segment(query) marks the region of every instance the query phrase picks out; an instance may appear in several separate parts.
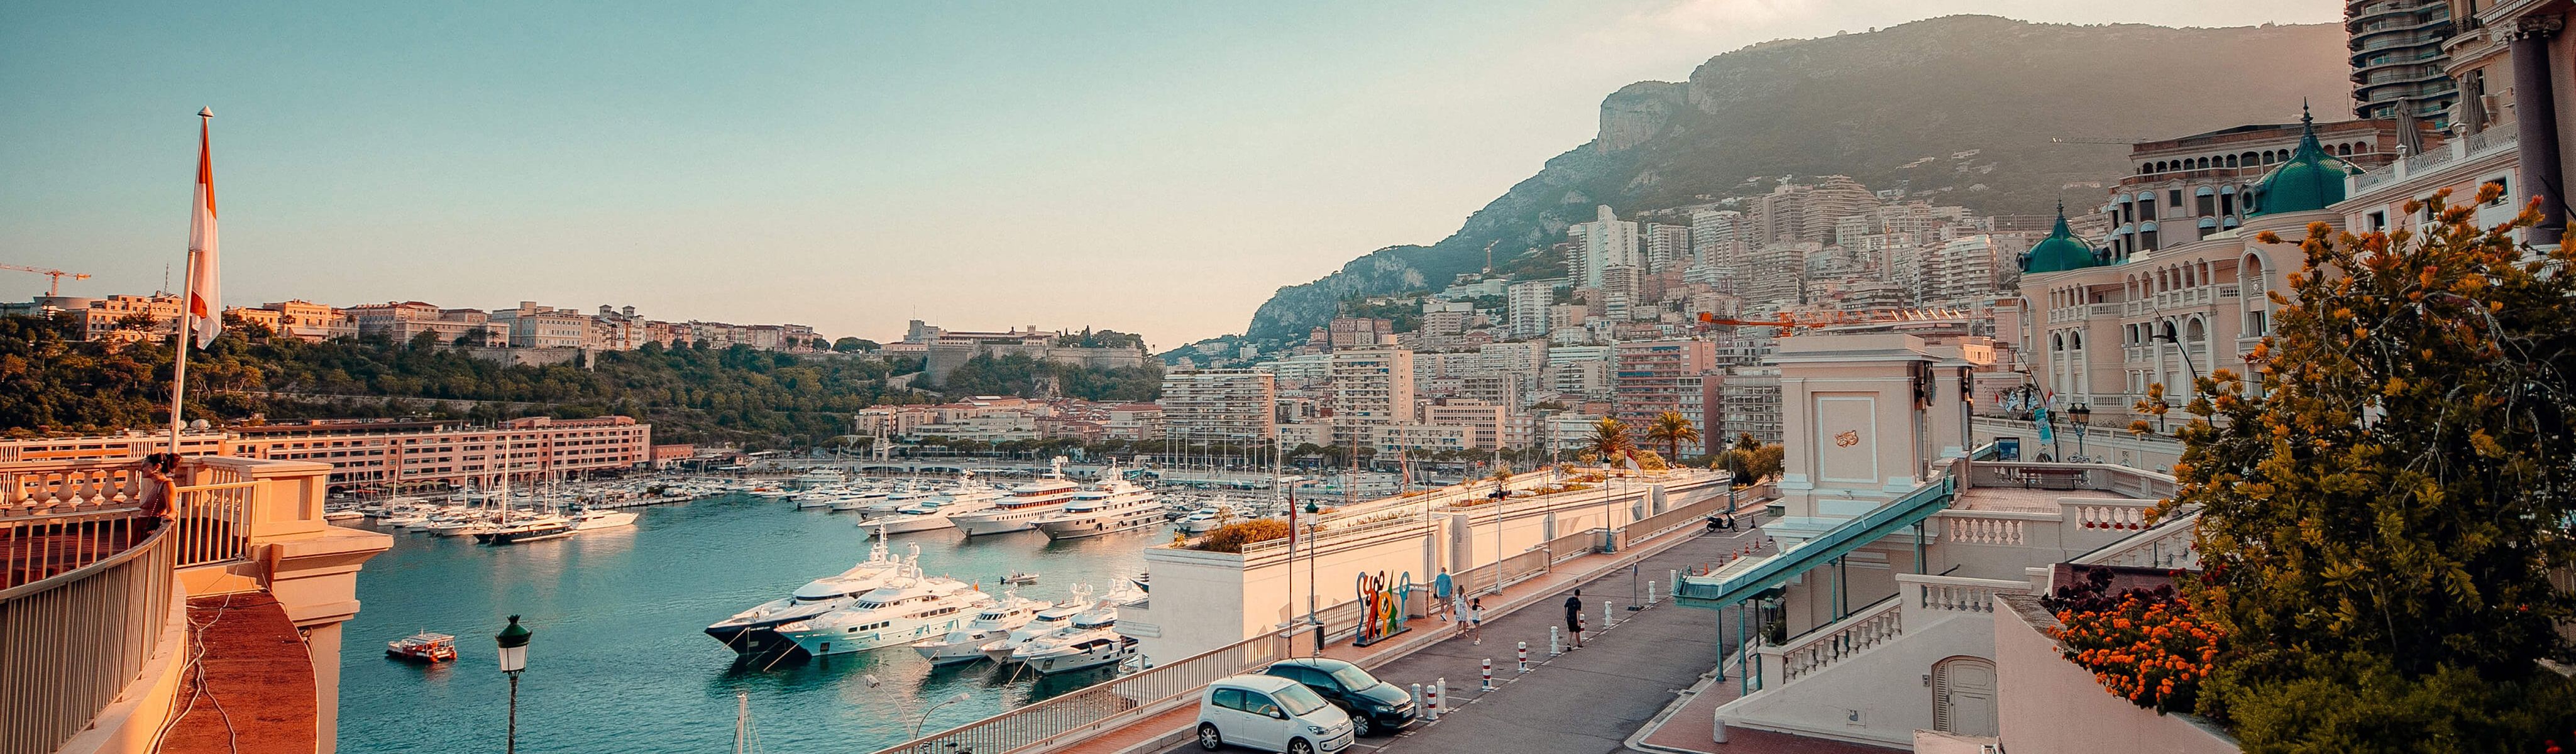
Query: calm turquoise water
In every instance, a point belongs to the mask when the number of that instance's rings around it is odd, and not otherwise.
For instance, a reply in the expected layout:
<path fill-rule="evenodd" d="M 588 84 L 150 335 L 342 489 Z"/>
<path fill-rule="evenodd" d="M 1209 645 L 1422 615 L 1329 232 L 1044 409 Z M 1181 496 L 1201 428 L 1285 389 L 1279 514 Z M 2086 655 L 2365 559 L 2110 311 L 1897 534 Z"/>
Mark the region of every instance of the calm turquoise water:
<path fill-rule="evenodd" d="M 793 509 L 791 503 L 742 497 L 645 508 L 636 528 L 505 547 L 394 530 L 395 547 L 367 563 L 357 580 L 363 611 L 344 628 L 339 751 L 351 753 L 500 751 L 505 723 L 507 681 L 496 668 L 492 636 L 516 613 L 535 633 L 520 685 L 519 744 L 521 752 L 731 752 L 737 691 L 748 692 L 761 752 L 866 752 L 899 742 L 929 704 L 964 691 L 972 698 L 935 710 L 926 728 L 950 727 L 1097 681 L 1101 671 L 1036 679 L 985 663 L 934 670 L 915 653 L 903 647 L 770 667 L 734 667 L 734 655 L 700 630 L 743 608 L 785 595 L 808 580 L 837 573 L 864 557 L 868 543 L 853 514 Z M 924 569 L 999 589 L 997 577 L 1013 570 L 1039 570 L 1044 580 L 1019 589 L 1024 596 L 1057 600 L 1080 580 L 1104 594 L 1116 579 L 1142 572 L 1141 549 L 1170 535 L 1142 532 L 1055 543 L 1032 531 L 968 541 L 952 530 L 894 535 L 893 552 L 919 542 Z M 384 658 L 381 643 L 424 629 L 457 635 L 461 660 L 428 668 Z"/>

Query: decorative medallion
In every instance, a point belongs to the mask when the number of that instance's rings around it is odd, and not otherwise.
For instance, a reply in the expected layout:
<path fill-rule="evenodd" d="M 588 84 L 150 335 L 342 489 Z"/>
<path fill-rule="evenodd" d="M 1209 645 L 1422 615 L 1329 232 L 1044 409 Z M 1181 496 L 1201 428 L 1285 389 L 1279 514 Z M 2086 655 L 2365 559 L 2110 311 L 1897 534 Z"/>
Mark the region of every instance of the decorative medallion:
<path fill-rule="evenodd" d="M 1851 447 L 1857 445 L 1860 441 L 1860 436 L 1856 430 L 1847 430 L 1836 435 L 1835 440 L 1836 445 L 1840 447 Z"/>

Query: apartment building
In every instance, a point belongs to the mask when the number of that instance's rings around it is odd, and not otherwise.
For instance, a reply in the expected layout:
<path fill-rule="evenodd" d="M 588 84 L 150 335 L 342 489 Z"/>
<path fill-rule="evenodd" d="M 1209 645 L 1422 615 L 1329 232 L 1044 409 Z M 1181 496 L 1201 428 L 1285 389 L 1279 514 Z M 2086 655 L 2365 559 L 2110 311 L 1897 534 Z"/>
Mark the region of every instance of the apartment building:
<path fill-rule="evenodd" d="M 423 302 L 411 301 L 351 306 L 345 310 L 354 320 L 360 335 L 381 335 L 395 343 L 407 343 L 425 333 L 433 333 L 441 343 L 453 343 L 463 337 L 469 345 L 497 347 L 508 345 L 508 334 L 504 328 L 494 326 L 487 312 L 474 309 L 447 309 Z"/>
<path fill-rule="evenodd" d="M 621 415 L 591 419 L 520 418 L 483 428 L 460 421 L 416 421 L 355 419 L 288 422 L 238 428 L 226 454 L 246 458 L 321 462 L 331 465 L 330 484 L 335 487 L 386 485 L 493 483 L 503 478 L 530 481 L 638 468 L 652 463 L 652 426 Z"/>
<path fill-rule="evenodd" d="M 2404 115 L 2431 120 L 2443 120 L 2460 97 L 2460 89 L 2446 69 L 2446 50 L 2456 28 L 2450 3 L 2443 0 L 2347 0 L 2344 23 L 2347 31 L 2355 114 L 2364 118 L 2393 118 Z M 2470 3 L 2464 13 L 2474 23 L 2476 3 Z"/>
<path fill-rule="evenodd" d="M 1389 345 L 1336 348 L 1331 355 L 1329 369 L 1334 444 L 1350 447 L 1371 440 L 1372 427 L 1411 423 L 1414 406 L 1413 352 Z"/>
<path fill-rule="evenodd" d="M 591 345 L 594 333 L 593 317 L 578 311 L 538 305 L 531 301 L 521 301 L 514 309 L 495 309 L 489 315 L 492 326 L 505 332 L 508 346 L 522 348 L 580 348 Z"/>
<path fill-rule="evenodd" d="M 1421 424 L 1464 428 L 1463 447 L 1480 450 L 1493 450 L 1505 447 L 1507 422 L 1511 412 L 1509 406 L 1470 399 L 1442 399 L 1423 403 L 1419 406 L 1418 417 Z"/>
<path fill-rule="evenodd" d="M 1276 435 L 1276 376 L 1252 369 L 1212 369 L 1166 372 L 1157 404 L 1161 405 L 1163 426 L 1173 436 L 1228 442 L 1255 442 Z"/>
<path fill-rule="evenodd" d="M 1644 434 L 1658 415 L 1676 411 L 1701 428 L 1711 424 L 1703 385 L 1706 376 L 1716 368 L 1716 348 L 1713 342 L 1701 340 L 1668 340 L 1617 344 L 1615 348 L 1616 361 L 1614 395 L 1615 417 L 1629 426 L 1632 437 L 1642 448 L 1663 449 L 1666 445 L 1648 442 Z M 1685 457 L 1704 453 L 1705 441 L 1681 443 L 1679 451 Z"/>

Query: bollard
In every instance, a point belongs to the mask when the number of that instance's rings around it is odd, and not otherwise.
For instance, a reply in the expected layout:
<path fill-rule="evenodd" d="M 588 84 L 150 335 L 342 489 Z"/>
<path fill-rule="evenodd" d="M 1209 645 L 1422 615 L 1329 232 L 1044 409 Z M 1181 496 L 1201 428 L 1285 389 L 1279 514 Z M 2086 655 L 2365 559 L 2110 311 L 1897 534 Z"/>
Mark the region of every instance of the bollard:
<path fill-rule="evenodd" d="M 1482 662 L 1480 692 L 1491 692 L 1496 689 L 1492 680 L 1492 662 L 1490 658 L 1485 658 Z"/>
<path fill-rule="evenodd" d="M 1612 601 L 1605 600 L 1603 603 L 1604 625 L 1605 630 L 1613 625 L 1616 616 L 1615 609 L 1615 605 Z"/>
<path fill-rule="evenodd" d="M 1517 651 L 1518 672 L 1524 674 L 1530 671 L 1527 641 L 1517 642 L 1516 653 Z"/>
<path fill-rule="evenodd" d="M 1720 744 L 1728 743 L 1728 733 L 1726 721 L 1722 715 L 1713 713 L 1713 742 Z"/>
<path fill-rule="evenodd" d="M 1656 588 L 1658 584 L 1654 582 L 1648 582 L 1646 585 L 1645 605 L 1650 608 L 1657 604 L 1657 593 Z"/>
<path fill-rule="evenodd" d="M 1563 653 L 1561 634 L 1561 628 L 1556 626 L 1550 626 L 1549 647 L 1549 654 L 1551 658 L 1559 656 Z"/>
<path fill-rule="evenodd" d="M 1423 685 L 1419 683 L 1414 683 L 1410 685 L 1411 698 L 1415 703 L 1418 710 L 1428 710 L 1428 702 Z"/>
<path fill-rule="evenodd" d="M 1678 569 L 1668 569 L 1668 573 L 1670 586 L 1670 592 L 1677 595 L 1681 584 Z"/>
<path fill-rule="evenodd" d="M 1426 703 L 1424 709 L 1424 714 L 1427 720 L 1437 721 L 1440 715 L 1439 683 L 1435 682 L 1426 689 Z"/>

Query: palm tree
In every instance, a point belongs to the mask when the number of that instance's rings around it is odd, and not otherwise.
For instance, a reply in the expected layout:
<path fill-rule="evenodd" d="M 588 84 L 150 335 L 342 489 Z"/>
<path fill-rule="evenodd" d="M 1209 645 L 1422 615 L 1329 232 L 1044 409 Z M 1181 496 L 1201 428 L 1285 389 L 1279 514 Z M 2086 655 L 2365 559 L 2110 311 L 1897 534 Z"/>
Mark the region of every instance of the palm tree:
<path fill-rule="evenodd" d="M 1665 411 L 1654 418 L 1646 434 L 1647 440 L 1666 444 L 1668 448 L 1667 461 L 1677 463 L 1680 459 L 1677 447 L 1684 442 L 1695 442 L 1701 439 L 1701 434 L 1687 417 L 1676 411 Z"/>
<path fill-rule="evenodd" d="M 1626 433 L 1626 424 L 1614 418 L 1604 417 L 1593 426 L 1594 433 L 1587 441 L 1586 451 L 1598 455 L 1605 465 L 1614 465 L 1613 459 L 1631 446 L 1631 442 Z"/>
<path fill-rule="evenodd" d="M 1507 484 L 1513 476 L 1509 466 L 1497 466 L 1489 477 L 1496 485 L 1496 492 L 1498 497 L 1507 494 Z"/>

